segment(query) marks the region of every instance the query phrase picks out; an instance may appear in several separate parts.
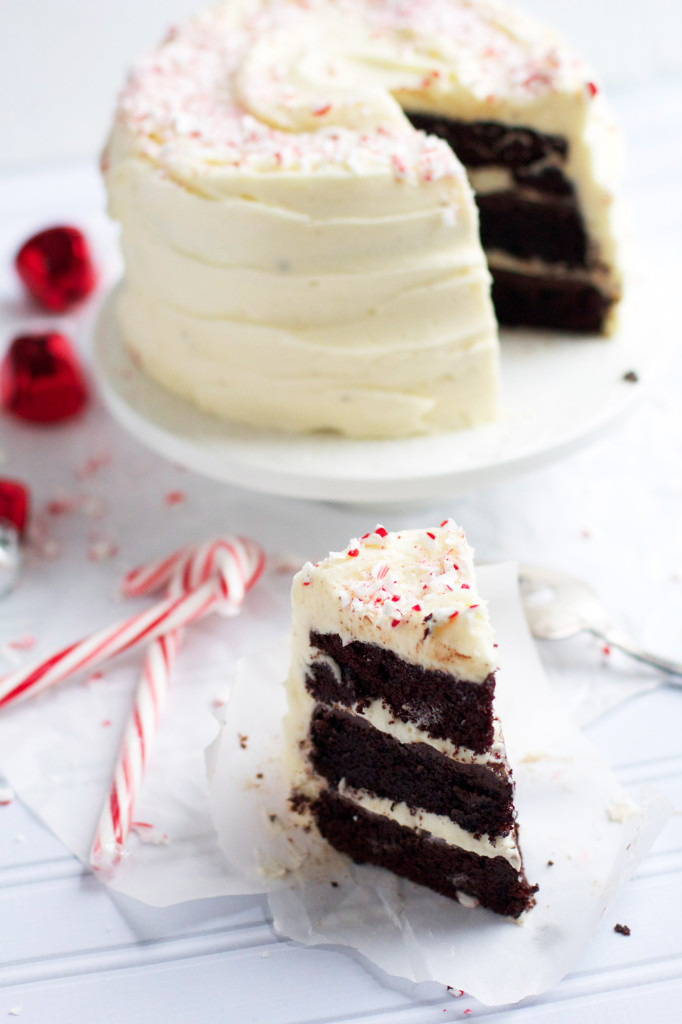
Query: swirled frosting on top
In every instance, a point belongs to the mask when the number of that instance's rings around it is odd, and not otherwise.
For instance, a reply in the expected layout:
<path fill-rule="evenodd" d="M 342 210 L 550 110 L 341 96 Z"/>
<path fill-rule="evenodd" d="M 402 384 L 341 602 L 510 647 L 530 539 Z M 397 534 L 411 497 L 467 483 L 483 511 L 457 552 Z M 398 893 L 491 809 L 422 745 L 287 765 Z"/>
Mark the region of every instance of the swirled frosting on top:
<path fill-rule="evenodd" d="M 589 140 L 603 112 L 602 101 L 583 64 L 537 23 L 489 0 L 232 0 L 198 14 L 135 67 L 124 89 L 103 161 L 113 216 L 120 220 L 127 276 L 119 314 L 126 342 L 148 372 L 166 386 L 211 412 L 242 423 L 296 430 L 330 429 L 354 436 L 397 436 L 459 427 L 491 419 L 497 412 L 496 330 L 471 186 L 447 143 L 412 127 L 404 110 L 438 113 L 466 120 L 500 120 L 572 136 L 568 173 L 581 181 L 585 220 L 610 244 L 609 212 L 601 182 L 611 177 L 609 150 Z"/>
<path fill-rule="evenodd" d="M 401 108 L 449 112 L 456 106 L 460 117 L 471 119 L 514 110 L 524 114 L 521 123 L 560 132 L 564 118 L 556 103 L 557 94 L 585 109 L 594 98 L 588 68 L 544 27 L 492 0 L 233 0 L 202 12 L 180 30 L 171 30 L 164 43 L 136 66 L 121 97 L 117 123 L 133 135 L 133 148 L 181 180 L 192 179 L 206 194 L 222 169 L 317 173 L 342 167 L 355 173 L 389 163 L 398 177 L 413 175 L 428 181 L 452 173 L 457 162 L 447 145 L 411 129 Z M 548 100 L 552 101 L 549 119 L 543 125 Z"/>

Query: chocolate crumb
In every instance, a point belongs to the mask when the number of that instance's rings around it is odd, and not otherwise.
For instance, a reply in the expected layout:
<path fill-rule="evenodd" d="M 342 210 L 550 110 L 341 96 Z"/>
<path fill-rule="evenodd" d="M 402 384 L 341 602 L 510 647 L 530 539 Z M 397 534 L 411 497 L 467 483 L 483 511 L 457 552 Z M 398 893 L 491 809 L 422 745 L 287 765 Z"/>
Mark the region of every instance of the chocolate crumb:
<path fill-rule="evenodd" d="M 289 797 L 289 802 L 294 813 L 301 814 L 305 813 L 311 802 L 309 798 L 300 793 L 295 792 Z"/>
<path fill-rule="evenodd" d="M 631 936 L 631 931 L 629 926 L 617 923 L 614 927 L 614 932 L 621 934 L 625 936 Z"/>
<path fill-rule="evenodd" d="M 631 370 L 625 373 L 624 372 L 622 379 L 627 382 L 633 383 L 637 383 L 639 380 L 638 374 L 635 371 Z"/>
<path fill-rule="evenodd" d="M 332 880 L 330 883 L 331 887 L 337 888 L 339 884 L 338 882 Z"/>
<path fill-rule="evenodd" d="M 547 862 L 547 866 L 553 866 L 554 863 L 553 860 L 548 860 Z"/>
<path fill-rule="evenodd" d="M 263 773 L 260 772 L 256 774 L 256 779 L 260 779 L 259 780 L 263 779 Z"/>
<path fill-rule="evenodd" d="M 245 735 L 238 733 L 239 744 L 241 749 L 246 749 L 248 740 L 248 735 Z"/>

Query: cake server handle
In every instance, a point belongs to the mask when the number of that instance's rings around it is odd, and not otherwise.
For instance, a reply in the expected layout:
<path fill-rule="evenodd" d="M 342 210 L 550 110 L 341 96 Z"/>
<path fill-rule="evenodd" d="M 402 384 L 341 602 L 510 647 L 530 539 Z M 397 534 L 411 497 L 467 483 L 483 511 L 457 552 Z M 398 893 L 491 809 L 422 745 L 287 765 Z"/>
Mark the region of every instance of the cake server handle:
<path fill-rule="evenodd" d="M 669 676 L 668 683 L 682 687 L 682 664 L 646 651 L 633 642 L 629 636 L 619 629 L 615 627 L 600 629 L 593 626 L 586 626 L 585 629 L 611 646 L 616 647 L 633 658 L 641 662 L 652 666 L 665 673 Z"/>

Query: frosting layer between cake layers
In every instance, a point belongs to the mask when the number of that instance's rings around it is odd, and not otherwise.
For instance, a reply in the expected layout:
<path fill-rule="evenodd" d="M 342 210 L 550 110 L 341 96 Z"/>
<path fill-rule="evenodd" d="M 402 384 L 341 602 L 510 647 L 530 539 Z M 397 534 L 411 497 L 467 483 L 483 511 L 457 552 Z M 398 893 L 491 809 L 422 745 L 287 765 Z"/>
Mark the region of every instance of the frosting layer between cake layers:
<path fill-rule="evenodd" d="M 380 528 L 317 565 L 306 565 L 294 580 L 292 663 L 287 685 L 289 705 L 285 728 L 294 805 L 332 844 L 355 859 L 371 861 L 453 897 L 463 894 L 501 912 L 515 916 L 532 904 L 532 890 L 525 879 L 516 833 L 512 783 L 501 730 L 493 709 L 495 650 L 486 608 L 475 588 L 471 550 L 456 525 L 449 521 L 436 530 L 388 534 Z"/>
<path fill-rule="evenodd" d="M 136 67 L 124 92 L 104 159 L 112 215 L 121 221 L 127 276 L 119 314 L 128 345 L 153 377 L 205 409 L 238 422 L 296 430 L 331 429 L 353 436 L 395 436 L 460 427 L 494 418 L 497 411 L 497 340 L 486 266 L 479 240 L 477 213 L 464 169 L 445 140 L 415 129 L 406 115 L 521 124 L 571 137 L 564 173 L 576 188 L 591 247 L 588 274 L 598 266 L 608 294 L 617 294 L 615 205 L 611 201 L 613 135 L 603 98 L 589 94 L 585 67 L 535 24 L 493 2 L 373 0 L 232 0 L 200 14 Z M 532 260 L 502 252 L 515 273 L 533 274 Z"/>

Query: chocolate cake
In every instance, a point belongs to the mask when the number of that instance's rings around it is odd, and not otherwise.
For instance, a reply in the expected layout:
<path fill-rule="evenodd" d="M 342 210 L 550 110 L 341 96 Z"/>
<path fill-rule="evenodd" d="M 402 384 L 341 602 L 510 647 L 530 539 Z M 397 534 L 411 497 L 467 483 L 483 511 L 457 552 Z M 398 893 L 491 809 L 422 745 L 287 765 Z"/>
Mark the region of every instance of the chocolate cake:
<path fill-rule="evenodd" d="M 536 132 L 528 127 L 481 120 L 470 123 L 429 114 L 411 114 L 413 126 L 446 140 L 464 165 L 475 192 L 480 221 L 480 235 L 493 281 L 492 294 L 498 322 L 511 326 L 525 325 L 583 332 L 599 332 L 604 329 L 612 306 L 619 296 L 619 285 L 608 279 L 597 245 L 589 238 L 574 183 L 568 175 L 569 142 L 566 136 Z"/>
<path fill-rule="evenodd" d="M 125 276 L 116 305 L 121 334 L 136 364 L 170 392 L 232 423 L 280 431 L 335 432 L 350 438 L 394 438 L 474 427 L 499 417 L 498 322 L 579 332 L 613 332 L 622 288 L 622 252 L 627 236 L 619 198 L 620 144 L 608 104 L 589 67 L 545 26 L 495 0 L 228 0 L 199 13 L 135 66 L 122 93 L 103 161 L 111 214 L 121 223 Z"/>
<path fill-rule="evenodd" d="M 461 530 L 450 519 L 437 528 L 389 533 L 380 527 L 314 566 L 309 562 L 293 580 L 293 662 L 288 682 L 289 713 L 285 723 L 292 781 L 292 804 L 304 827 L 312 825 L 334 847 L 356 861 L 376 864 L 470 906 L 478 903 L 498 913 L 516 917 L 533 905 L 535 888 L 526 880 L 518 843 L 513 781 L 494 704 L 496 652 L 486 606 L 476 593 L 471 550 Z"/>

